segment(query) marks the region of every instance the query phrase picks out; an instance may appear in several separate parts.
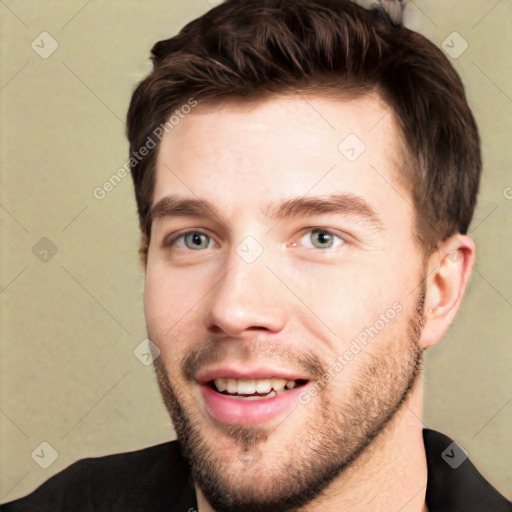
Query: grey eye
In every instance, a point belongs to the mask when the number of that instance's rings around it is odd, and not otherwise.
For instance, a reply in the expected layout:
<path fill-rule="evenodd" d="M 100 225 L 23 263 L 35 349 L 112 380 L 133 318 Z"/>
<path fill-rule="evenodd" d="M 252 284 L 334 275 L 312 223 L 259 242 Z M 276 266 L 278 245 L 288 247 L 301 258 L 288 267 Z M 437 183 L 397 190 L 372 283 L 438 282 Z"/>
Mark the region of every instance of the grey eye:
<path fill-rule="evenodd" d="M 203 233 L 197 232 L 191 232 L 183 235 L 186 247 L 193 250 L 197 250 L 204 249 L 208 247 L 210 242 L 210 238 Z"/>
<path fill-rule="evenodd" d="M 339 236 L 333 233 L 328 230 L 318 228 L 309 231 L 303 236 L 301 240 L 303 245 L 314 248 L 319 249 L 328 249 L 338 247 L 344 243 L 344 240 Z"/>

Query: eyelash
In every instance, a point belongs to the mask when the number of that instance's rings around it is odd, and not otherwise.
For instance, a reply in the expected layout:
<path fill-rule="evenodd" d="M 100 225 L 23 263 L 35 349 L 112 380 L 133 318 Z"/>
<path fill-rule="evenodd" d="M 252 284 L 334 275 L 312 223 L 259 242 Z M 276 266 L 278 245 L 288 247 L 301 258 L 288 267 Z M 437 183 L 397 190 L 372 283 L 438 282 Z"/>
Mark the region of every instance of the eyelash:
<path fill-rule="evenodd" d="M 200 230 L 190 230 L 190 231 L 179 233 L 179 232 L 171 235 L 165 239 L 163 243 L 163 247 L 168 248 L 172 247 L 181 239 L 191 234 L 199 234 L 204 235 L 213 241 L 213 238 L 205 232 Z M 347 243 L 347 239 L 339 235 L 330 229 L 326 229 L 318 227 L 308 228 L 301 237 L 301 238 L 308 233 L 319 232 L 335 237 L 341 240 L 343 242 L 339 245 L 343 245 Z M 329 247 L 324 249 L 318 248 L 313 247 L 313 249 L 321 250 L 332 249 L 334 247 Z M 188 250 L 193 252 L 197 252 L 188 248 L 184 250 Z M 295 242 L 293 246 L 297 245 Z M 200 250 L 196 251 L 201 252 Z"/>

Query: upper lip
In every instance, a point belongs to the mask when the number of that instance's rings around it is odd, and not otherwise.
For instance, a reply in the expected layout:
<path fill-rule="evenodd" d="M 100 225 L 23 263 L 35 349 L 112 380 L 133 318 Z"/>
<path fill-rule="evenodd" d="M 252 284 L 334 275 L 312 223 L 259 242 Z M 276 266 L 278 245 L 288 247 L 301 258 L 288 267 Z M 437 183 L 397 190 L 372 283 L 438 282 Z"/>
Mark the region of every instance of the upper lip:
<path fill-rule="evenodd" d="M 200 384 L 205 384 L 219 378 L 244 379 L 248 380 L 253 379 L 267 379 L 272 378 L 290 380 L 309 380 L 307 377 L 296 372 L 278 368 L 264 367 L 249 368 L 240 366 L 227 366 L 206 368 L 199 371 L 196 376 L 196 381 Z"/>

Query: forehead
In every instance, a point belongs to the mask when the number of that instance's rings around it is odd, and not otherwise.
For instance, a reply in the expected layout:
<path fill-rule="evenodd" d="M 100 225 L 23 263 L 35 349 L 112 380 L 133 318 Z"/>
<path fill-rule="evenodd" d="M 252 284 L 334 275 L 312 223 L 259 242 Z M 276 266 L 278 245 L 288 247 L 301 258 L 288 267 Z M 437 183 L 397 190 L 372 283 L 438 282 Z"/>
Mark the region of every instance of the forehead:
<path fill-rule="evenodd" d="M 170 193 L 199 198 L 214 198 L 227 209 L 251 208 L 251 199 L 257 199 L 260 213 L 262 203 L 274 204 L 277 198 L 303 196 L 309 193 L 316 195 L 337 192 L 367 194 L 370 188 L 378 196 L 379 189 L 383 192 L 381 200 L 396 200 L 399 194 L 404 200 L 407 193 L 401 185 L 401 171 L 403 164 L 401 136 L 391 109 L 376 93 L 349 100 L 322 96 L 297 94 L 271 97 L 264 100 L 248 101 L 231 99 L 220 102 L 200 103 L 162 138 L 157 157 L 154 204 Z"/>

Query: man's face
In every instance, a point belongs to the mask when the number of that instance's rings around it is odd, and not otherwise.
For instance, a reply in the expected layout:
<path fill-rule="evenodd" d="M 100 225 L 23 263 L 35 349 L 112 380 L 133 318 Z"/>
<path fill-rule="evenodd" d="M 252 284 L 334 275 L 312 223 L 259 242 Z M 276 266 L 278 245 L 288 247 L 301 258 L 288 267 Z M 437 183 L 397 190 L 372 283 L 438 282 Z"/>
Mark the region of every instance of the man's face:
<path fill-rule="evenodd" d="M 398 132 L 387 106 L 375 95 L 349 101 L 297 95 L 248 104 L 232 101 L 219 105 L 199 105 L 163 138 L 158 154 L 153 205 L 172 195 L 175 200 L 160 205 L 154 216 L 146 273 L 144 306 L 149 336 L 162 353 L 155 363 L 160 388 L 197 483 L 216 510 L 273 510 L 302 505 L 314 497 L 359 454 L 396 411 L 420 370 L 422 353 L 418 343 L 422 317 L 423 261 L 413 236 L 413 202 L 399 177 L 401 158 Z M 179 203 L 183 199 L 198 203 Z"/>

